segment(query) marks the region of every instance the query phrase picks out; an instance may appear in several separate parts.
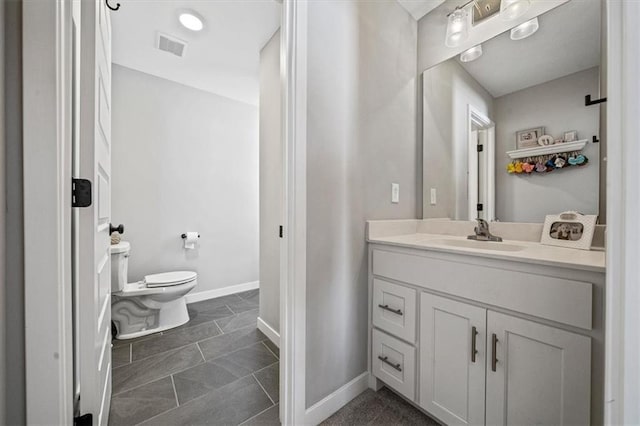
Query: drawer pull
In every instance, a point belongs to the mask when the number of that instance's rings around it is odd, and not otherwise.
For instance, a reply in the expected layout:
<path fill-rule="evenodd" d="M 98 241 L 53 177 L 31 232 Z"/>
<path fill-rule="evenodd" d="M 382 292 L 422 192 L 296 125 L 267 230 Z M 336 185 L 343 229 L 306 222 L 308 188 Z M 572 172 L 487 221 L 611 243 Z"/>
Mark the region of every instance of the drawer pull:
<path fill-rule="evenodd" d="M 385 304 L 386 305 L 379 304 L 378 306 L 383 309 L 401 316 L 403 315 L 403 312 L 399 309 L 394 309 Z"/>
<path fill-rule="evenodd" d="M 497 344 L 498 340 L 497 336 L 494 332 L 492 335 L 492 356 L 491 367 L 493 372 L 496 372 L 496 366 L 498 362 L 497 355 Z"/>
<path fill-rule="evenodd" d="M 477 330 L 475 326 L 472 327 L 471 338 L 471 362 L 475 363 L 476 361 L 476 356 L 478 352 L 476 346 L 476 338 L 478 334 Z"/>
<path fill-rule="evenodd" d="M 387 356 L 382 357 L 384 356 L 379 355 L 378 358 L 380 360 L 390 366 L 396 370 L 400 372 L 402 372 L 401 364 L 395 364 L 390 361 L 389 361 Z"/>

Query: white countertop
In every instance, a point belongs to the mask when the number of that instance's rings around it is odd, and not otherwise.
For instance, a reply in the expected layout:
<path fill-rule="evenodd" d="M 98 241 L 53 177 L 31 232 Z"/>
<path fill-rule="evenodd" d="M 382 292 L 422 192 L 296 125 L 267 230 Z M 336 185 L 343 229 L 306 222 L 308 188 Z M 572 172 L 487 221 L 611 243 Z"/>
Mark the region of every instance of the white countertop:
<path fill-rule="evenodd" d="M 505 240 L 501 242 L 474 242 L 470 243 L 483 248 L 452 246 L 448 244 L 466 244 L 466 236 L 449 235 L 430 233 L 413 232 L 396 235 L 384 235 L 368 233 L 367 239 L 370 243 L 381 244 L 440 252 L 469 255 L 487 258 L 506 260 L 574 269 L 603 273 L 605 272 L 605 252 L 601 250 L 582 250 L 544 245 L 538 242 L 515 240 Z M 518 251 L 501 251 L 490 248 L 500 246 L 498 245 L 517 246 Z"/>

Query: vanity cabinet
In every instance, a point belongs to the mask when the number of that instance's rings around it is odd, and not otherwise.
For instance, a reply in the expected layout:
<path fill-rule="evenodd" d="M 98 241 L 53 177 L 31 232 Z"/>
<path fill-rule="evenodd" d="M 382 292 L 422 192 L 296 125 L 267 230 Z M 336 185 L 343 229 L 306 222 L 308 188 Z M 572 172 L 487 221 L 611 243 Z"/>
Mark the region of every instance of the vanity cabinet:
<path fill-rule="evenodd" d="M 496 312 L 488 311 L 487 324 L 486 425 L 591 425 L 589 416 L 591 353 L 591 338 Z"/>
<path fill-rule="evenodd" d="M 448 424 L 469 424 L 473 425 L 484 424 L 485 410 L 485 373 L 486 309 L 426 293 L 421 294 L 420 327 L 420 396 L 419 405 L 424 409 Z"/>
<path fill-rule="evenodd" d="M 599 342 L 601 334 L 592 328 L 592 285 L 589 274 L 576 274 L 586 281 L 571 279 L 576 273 L 550 269 L 522 267 L 501 262 L 494 265 L 460 256 L 420 254 L 413 250 L 378 248 L 370 248 L 370 370 L 372 375 L 444 423 L 450 425 L 544 425 L 600 424 L 601 400 L 592 394 L 592 369 L 593 335 Z M 600 362 L 600 347 L 595 352 Z M 594 411 L 598 420 L 592 421 Z"/>

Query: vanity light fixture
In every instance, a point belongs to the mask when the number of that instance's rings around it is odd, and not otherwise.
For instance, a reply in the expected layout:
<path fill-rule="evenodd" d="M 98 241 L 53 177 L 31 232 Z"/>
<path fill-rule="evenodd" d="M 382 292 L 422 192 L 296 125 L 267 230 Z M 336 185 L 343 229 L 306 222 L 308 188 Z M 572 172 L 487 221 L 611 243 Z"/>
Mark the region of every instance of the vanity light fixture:
<path fill-rule="evenodd" d="M 473 61 L 480 57 L 483 53 L 482 49 L 482 45 L 481 44 L 471 48 L 460 54 L 460 61 L 464 63 Z"/>
<path fill-rule="evenodd" d="M 446 47 L 456 47 L 468 39 L 468 15 L 466 11 L 459 7 L 448 15 L 448 20 L 445 43 Z"/>
<path fill-rule="evenodd" d="M 521 16 L 529 9 L 530 5 L 530 0 L 502 0 L 500 7 L 500 15 L 502 19 L 506 21 L 513 20 Z"/>
<path fill-rule="evenodd" d="M 530 36 L 534 34 L 539 28 L 539 22 L 537 17 L 534 18 L 519 25 L 511 29 L 510 36 L 511 40 L 521 40 Z"/>
<path fill-rule="evenodd" d="M 192 31 L 201 31 L 204 27 L 204 22 L 203 18 L 196 13 L 192 11 L 184 11 L 179 14 L 179 20 L 182 25 L 186 28 Z"/>

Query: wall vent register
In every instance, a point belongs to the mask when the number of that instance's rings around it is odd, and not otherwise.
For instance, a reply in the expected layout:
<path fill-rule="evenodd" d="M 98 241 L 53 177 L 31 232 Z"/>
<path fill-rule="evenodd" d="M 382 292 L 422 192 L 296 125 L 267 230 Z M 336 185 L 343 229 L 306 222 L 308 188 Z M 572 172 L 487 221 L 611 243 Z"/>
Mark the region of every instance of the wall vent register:
<path fill-rule="evenodd" d="M 158 33 L 157 43 L 157 47 L 159 50 L 167 52 L 179 57 L 183 57 L 187 46 L 186 42 L 174 37 L 168 35 L 163 33 Z"/>

